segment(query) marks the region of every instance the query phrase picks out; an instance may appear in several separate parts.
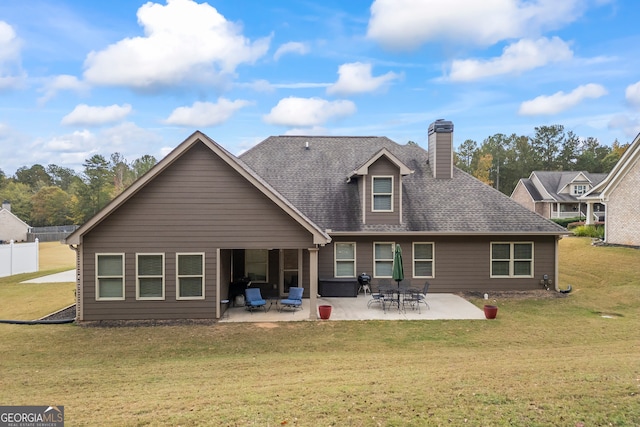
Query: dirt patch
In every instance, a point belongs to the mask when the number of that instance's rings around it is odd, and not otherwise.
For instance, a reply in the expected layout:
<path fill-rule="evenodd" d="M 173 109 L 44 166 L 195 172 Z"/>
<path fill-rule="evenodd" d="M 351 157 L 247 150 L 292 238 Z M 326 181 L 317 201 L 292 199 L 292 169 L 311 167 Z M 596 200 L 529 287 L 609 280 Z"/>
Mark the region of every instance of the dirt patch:
<path fill-rule="evenodd" d="M 257 327 L 265 329 L 273 329 L 278 327 L 278 325 L 276 323 L 272 322 L 265 322 L 261 323 L 255 323 L 254 325 Z"/>
<path fill-rule="evenodd" d="M 542 290 L 512 291 L 488 291 L 487 293 L 490 300 L 503 299 L 548 299 L 565 298 L 568 294 L 550 290 L 540 289 Z M 484 299 L 484 292 L 479 292 L 461 292 L 457 294 L 466 299 Z"/>

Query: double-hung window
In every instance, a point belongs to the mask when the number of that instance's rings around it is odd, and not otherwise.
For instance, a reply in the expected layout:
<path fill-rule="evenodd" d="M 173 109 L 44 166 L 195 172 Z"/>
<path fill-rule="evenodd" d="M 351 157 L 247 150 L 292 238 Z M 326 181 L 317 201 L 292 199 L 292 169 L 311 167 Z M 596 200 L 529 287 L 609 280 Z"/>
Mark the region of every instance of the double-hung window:
<path fill-rule="evenodd" d="M 136 264 L 137 284 L 137 299 L 160 300 L 164 300 L 164 254 L 137 254 Z"/>
<path fill-rule="evenodd" d="M 381 278 L 392 278 L 394 249 L 395 246 L 393 242 L 386 243 L 374 243 L 374 277 Z"/>
<path fill-rule="evenodd" d="M 96 254 L 96 300 L 125 300 L 124 261 L 124 254 Z"/>
<path fill-rule="evenodd" d="M 496 242 L 491 244 L 491 277 L 533 277 L 533 243 L 529 242 Z"/>
<path fill-rule="evenodd" d="M 355 271 L 356 249 L 356 244 L 354 243 L 336 242 L 334 246 L 335 252 L 335 277 L 355 277 L 356 275 Z"/>
<path fill-rule="evenodd" d="M 434 277 L 434 243 L 413 243 L 413 276 L 416 278 L 430 278 Z"/>
<path fill-rule="evenodd" d="M 182 253 L 176 255 L 177 259 L 177 299 L 204 299 L 204 253 Z"/>
<path fill-rule="evenodd" d="M 378 212 L 393 212 L 393 177 L 389 176 L 379 176 L 373 178 L 372 190 L 373 200 L 372 202 L 373 206 L 372 210 Z"/>

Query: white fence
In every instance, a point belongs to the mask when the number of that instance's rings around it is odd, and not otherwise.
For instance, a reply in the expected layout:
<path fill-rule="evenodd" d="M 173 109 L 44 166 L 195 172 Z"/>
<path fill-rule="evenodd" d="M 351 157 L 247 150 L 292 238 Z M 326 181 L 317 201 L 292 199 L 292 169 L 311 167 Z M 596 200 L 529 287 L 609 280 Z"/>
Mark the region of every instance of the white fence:
<path fill-rule="evenodd" d="M 12 241 L 8 244 L 0 245 L 0 277 L 3 277 L 18 274 L 38 271 L 39 259 L 39 242 L 36 238 L 36 241 L 31 243 L 21 243 L 17 244 Z"/>

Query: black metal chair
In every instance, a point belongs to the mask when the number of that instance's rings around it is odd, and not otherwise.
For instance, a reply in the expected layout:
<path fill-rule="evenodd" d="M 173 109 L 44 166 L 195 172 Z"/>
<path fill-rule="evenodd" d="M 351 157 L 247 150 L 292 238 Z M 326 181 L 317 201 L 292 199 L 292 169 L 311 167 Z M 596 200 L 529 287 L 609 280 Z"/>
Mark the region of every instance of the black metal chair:
<path fill-rule="evenodd" d="M 420 312 L 420 304 L 424 304 L 429 311 L 430 307 L 426 299 L 427 298 L 427 294 L 430 286 L 429 282 L 425 282 L 423 289 L 420 293 L 415 294 L 415 303 L 418 308 L 419 314 Z"/>

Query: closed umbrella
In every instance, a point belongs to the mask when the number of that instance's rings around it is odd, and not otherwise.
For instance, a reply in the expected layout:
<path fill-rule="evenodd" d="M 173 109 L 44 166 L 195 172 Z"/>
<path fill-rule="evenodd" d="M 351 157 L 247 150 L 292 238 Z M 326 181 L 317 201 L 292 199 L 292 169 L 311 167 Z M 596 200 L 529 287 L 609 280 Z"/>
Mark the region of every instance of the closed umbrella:
<path fill-rule="evenodd" d="M 397 281 L 398 289 L 398 298 L 397 300 L 398 310 L 400 310 L 400 283 L 404 278 L 404 274 L 402 256 L 402 252 L 401 248 L 398 243 L 395 247 L 395 251 L 393 261 L 392 279 Z"/>

